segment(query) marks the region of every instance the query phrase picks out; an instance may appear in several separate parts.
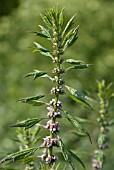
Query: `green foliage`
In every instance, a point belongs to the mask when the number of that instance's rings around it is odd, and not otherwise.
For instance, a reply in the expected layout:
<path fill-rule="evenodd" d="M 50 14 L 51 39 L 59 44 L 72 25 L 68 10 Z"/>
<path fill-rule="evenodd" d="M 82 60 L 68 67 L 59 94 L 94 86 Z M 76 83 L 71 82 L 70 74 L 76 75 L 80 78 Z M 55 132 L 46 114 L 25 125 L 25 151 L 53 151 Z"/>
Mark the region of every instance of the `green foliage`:
<path fill-rule="evenodd" d="M 98 148 L 94 153 L 94 159 L 92 161 L 92 166 L 96 169 L 103 169 L 106 158 L 106 150 L 108 147 L 109 135 L 108 135 L 110 123 L 109 116 L 110 118 L 109 113 L 109 102 L 113 93 L 111 90 L 112 83 L 110 83 L 107 87 L 104 80 L 100 81 L 102 82 L 98 81 L 98 90 L 99 104 L 100 108 L 99 113 L 99 117 L 97 118 L 97 122 L 98 122 L 100 126 L 99 133 L 97 141 Z"/>
<path fill-rule="evenodd" d="M 34 80 L 39 77 L 48 77 L 46 72 L 41 71 L 37 70 L 34 70 L 34 72 L 29 73 L 24 76 L 26 77 L 33 76 L 33 78 Z"/>
<path fill-rule="evenodd" d="M 37 149 L 38 151 L 38 148 L 32 148 L 28 149 L 14 153 L 11 154 L 7 156 L 0 161 L 0 163 L 5 163 L 3 162 L 9 161 L 16 162 L 14 161 L 20 160 L 24 158 L 29 157 L 31 154 L 32 156 Z"/>
<path fill-rule="evenodd" d="M 12 127 L 24 127 L 26 129 L 30 128 L 38 123 L 42 120 L 43 120 L 43 118 L 37 119 L 39 118 L 33 118 L 31 119 L 25 120 L 20 122 L 16 124 L 11 126 Z"/>
<path fill-rule="evenodd" d="M 42 23 L 39 14 L 45 8 L 56 5 L 57 1 L 51 0 L 50 1 L 44 0 L 35 1 L 29 0 L 21 1 L 19 7 L 12 11 L 13 13 L 8 16 L 0 18 L 0 23 L 1 27 L 0 32 L 0 80 L 0 92 L 1 96 L 0 101 L 0 122 L 1 126 L 0 135 L 1 136 L 0 141 L 0 156 L 2 159 L 5 150 L 9 152 L 18 150 L 16 145 L 14 148 L 14 143 L 10 138 L 15 135 L 14 131 L 8 129 L 9 125 L 13 124 L 19 120 L 25 120 L 26 117 L 36 117 L 36 112 L 41 118 L 43 111 L 45 114 L 44 107 L 38 107 L 38 108 L 19 104 L 14 102 L 21 96 L 31 96 L 34 94 L 44 94 L 44 91 L 49 94 L 50 85 L 46 81 L 45 88 L 43 85 L 44 79 L 39 79 L 34 82 L 19 78 L 25 73 L 38 68 L 45 72 L 50 70 L 50 58 L 48 57 L 43 58 L 39 53 L 33 54 L 26 47 L 31 46 L 31 42 L 38 42 L 48 49 L 50 49 L 48 38 L 42 44 L 43 36 L 41 40 L 39 36 L 29 36 L 27 31 L 36 30 L 36 32 L 40 32 L 36 22 Z M 113 69 L 114 61 L 113 52 L 114 54 L 113 45 L 114 34 L 112 34 L 114 29 L 114 17 L 113 13 L 114 5 L 114 1 L 111 0 L 107 1 L 98 1 L 84 0 L 84 2 L 72 0 L 72 3 L 64 0 L 59 3 L 59 7 L 65 7 L 66 14 L 65 19 L 69 21 L 69 17 L 75 13 L 77 13 L 76 17 L 77 21 L 80 25 L 78 36 L 79 36 L 78 43 L 70 48 L 66 52 L 66 59 L 70 57 L 75 57 L 72 59 L 83 60 L 87 63 L 92 63 L 93 65 L 90 70 L 81 70 L 80 72 L 72 70 L 65 76 L 68 80 L 67 84 L 85 93 L 87 89 L 93 91 L 96 79 L 105 78 L 107 83 L 114 81 L 113 80 Z M 69 134 L 69 139 L 66 134 L 71 130 L 72 132 L 72 124 L 67 127 L 65 125 L 65 121 L 61 119 L 61 123 L 65 126 L 61 128 L 68 132 L 62 134 L 64 141 L 67 141 L 67 148 L 71 147 L 71 141 L 72 143 L 72 149 L 81 148 L 89 153 L 93 150 L 92 146 L 87 148 L 89 144 L 88 140 L 80 140 L 74 135 Z M 96 120 L 97 115 L 90 112 L 68 98 L 66 98 L 64 104 L 69 113 L 71 113 L 69 107 L 70 103 L 72 106 L 72 113 L 76 113 L 78 117 L 81 116 L 86 119 Z M 113 160 L 114 154 L 113 147 L 109 148 L 109 154 L 110 164 L 107 159 L 104 170 L 108 169 L 113 170 L 114 165 Z M 87 128 L 92 136 L 93 141 L 96 141 L 95 137 L 98 134 L 95 129 L 95 121 L 93 124 L 89 124 Z M 3 8 L 7 12 L 7 7 L 9 8 L 14 1 L 7 2 L 5 1 L 0 1 L 5 4 L 0 6 L 2 12 Z M 82 157 L 86 162 L 86 169 L 91 170 L 91 163 L 88 155 Z M 113 121 L 114 117 L 112 113 L 114 109 L 112 99 L 110 102 L 111 107 L 109 111 L 111 116 L 110 124 L 113 125 Z M 65 26 L 63 13 L 61 12 L 60 22 L 63 27 Z M 98 111 L 98 104 L 93 100 L 92 104 Z M 112 147 L 113 139 L 110 139 L 110 145 Z M 113 130 L 110 130 L 110 135 L 113 136 Z M 77 66 L 77 63 L 73 64 Z M 79 166 L 78 169 L 82 169 Z M 47 98 L 50 97 L 48 94 Z"/>
<path fill-rule="evenodd" d="M 69 97 L 75 101 L 83 104 L 87 106 L 88 108 L 88 105 L 91 109 L 91 106 L 84 100 L 88 97 L 86 96 L 82 93 L 77 90 L 76 90 L 71 87 L 65 85 L 65 86 L 68 90 L 70 94 Z"/>
<path fill-rule="evenodd" d="M 67 118 L 78 130 L 81 134 L 84 134 L 88 136 L 90 140 L 91 144 L 92 142 L 91 137 L 87 130 L 83 127 L 81 125 L 77 119 L 69 114 L 68 112 L 65 112 L 67 116 Z"/>

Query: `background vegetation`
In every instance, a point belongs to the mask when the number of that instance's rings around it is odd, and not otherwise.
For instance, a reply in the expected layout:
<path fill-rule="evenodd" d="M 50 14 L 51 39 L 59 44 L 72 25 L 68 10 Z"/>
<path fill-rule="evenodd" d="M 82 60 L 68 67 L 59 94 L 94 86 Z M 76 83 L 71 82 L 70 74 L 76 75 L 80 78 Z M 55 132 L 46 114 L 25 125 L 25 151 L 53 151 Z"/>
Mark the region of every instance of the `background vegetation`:
<path fill-rule="evenodd" d="M 23 78 L 23 75 L 35 69 L 45 70 L 50 69 L 49 58 L 44 57 L 36 53 L 33 53 L 29 47 L 33 46 L 33 41 L 38 41 L 38 38 L 28 32 L 38 30 L 38 25 L 42 23 L 40 15 L 45 8 L 56 6 L 58 2 L 60 8 L 65 7 L 65 15 L 67 20 L 74 14 L 76 13 L 76 24 L 80 26 L 78 36 L 78 40 L 72 48 L 68 49 L 65 57 L 69 58 L 73 57 L 80 60 L 93 64 L 92 68 L 79 72 L 70 72 L 66 77 L 68 80 L 67 84 L 79 90 L 84 90 L 84 94 L 90 92 L 89 97 L 94 96 L 94 100 L 90 103 L 97 109 L 99 110 L 97 94 L 97 87 L 96 80 L 106 79 L 107 84 L 113 82 L 114 56 L 114 0 L 100 0 L 102 1 L 94 0 L 90 0 L 76 1 L 74 0 L 66 2 L 66 0 L 57 1 L 53 0 L 14 0 L 10 1 L 2 0 L 0 2 L 0 147 L 0 156 L 6 155 L 6 152 L 9 152 L 18 150 L 18 145 L 12 140 L 16 135 L 15 130 L 8 127 L 18 121 L 28 117 L 37 117 L 37 114 L 45 114 L 45 108 L 41 108 L 37 110 L 31 106 L 14 102 L 21 97 L 31 96 L 43 92 L 48 92 L 51 88 L 45 84 L 45 80 L 40 79 L 32 82 L 32 78 L 28 79 Z M 70 124 L 66 125 L 62 122 L 61 128 L 63 132 L 64 140 L 67 146 L 73 150 L 78 152 L 80 157 L 84 160 L 88 170 L 91 169 L 91 157 L 96 146 L 95 142 L 96 142 L 97 129 L 95 129 L 97 115 L 93 112 L 86 109 L 66 98 L 65 107 L 74 114 L 81 117 L 86 118 L 93 121 L 93 123 L 85 125 L 92 136 L 93 142 L 92 146 L 87 138 L 81 139 L 76 135 L 73 134 Z M 108 158 L 104 170 L 113 170 L 114 164 L 113 158 L 114 154 L 113 144 L 114 140 L 113 129 L 110 129 L 110 146 L 108 150 Z M 113 113 L 114 109 L 113 100 L 110 104 L 110 111 L 109 113 L 112 120 L 114 118 Z M 67 132 L 70 128 L 71 134 L 67 139 Z M 72 104 L 72 109 L 67 106 Z M 44 46 L 48 46 L 47 41 Z"/>

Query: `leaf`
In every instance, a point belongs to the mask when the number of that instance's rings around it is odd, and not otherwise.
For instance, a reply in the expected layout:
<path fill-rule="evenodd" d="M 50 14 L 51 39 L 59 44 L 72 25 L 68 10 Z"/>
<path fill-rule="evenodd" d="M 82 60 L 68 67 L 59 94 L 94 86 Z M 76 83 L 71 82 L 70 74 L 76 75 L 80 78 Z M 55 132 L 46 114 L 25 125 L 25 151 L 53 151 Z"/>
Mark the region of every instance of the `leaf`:
<path fill-rule="evenodd" d="M 28 103 L 29 103 L 33 100 L 34 101 L 42 98 L 46 96 L 44 95 L 38 95 L 36 96 L 28 97 L 19 99 L 18 101 L 17 99 L 17 102 Z"/>
<path fill-rule="evenodd" d="M 43 37 L 44 38 L 48 38 L 46 39 L 50 38 L 46 35 L 44 33 L 35 31 L 36 32 L 30 32 L 33 33 L 37 36 Z"/>
<path fill-rule="evenodd" d="M 52 55 L 48 52 L 39 52 L 43 55 L 49 57 L 53 59 Z M 37 50 L 36 49 L 36 51 L 37 51 Z"/>
<path fill-rule="evenodd" d="M 82 118 L 75 116 L 75 117 L 78 121 L 80 123 L 92 123 L 93 125 L 94 122 L 87 119 Z"/>
<path fill-rule="evenodd" d="M 43 55 L 46 56 L 53 58 L 49 51 L 50 50 L 48 50 L 39 44 L 40 43 L 34 42 L 34 44 L 35 44 L 37 48 L 36 49 L 35 47 L 33 52 L 39 52 Z"/>
<path fill-rule="evenodd" d="M 28 164 L 35 161 L 35 156 L 30 156 L 22 159 L 22 163 L 27 164 Z"/>
<path fill-rule="evenodd" d="M 36 100 L 28 102 L 28 104 L 32 104 L 34 106 L 41 106 L 47 103 L 43 102 L 44 101 L 34 101 Z"/>
<path fill-rule="evenodd" d="M 32 127 L 36 124 L 40 122 L 40 121 L 44 119 L 45 118 L 31 118 L 33 119 L 28 119 L 20 122 L 16 124 L 11 126 L 12 127 L 25 127 L 23 128 L 28 129 Z"/>
<path fill-rule="evenodd" d="M 63 8 L 60 13 L 59 18 L 59 29 L 61 30 L 64 24 L 64 18 L 63 14 L 64 8 Z"/>
<path fill-rule="evenodd" d="M 89 67 L 93 65 L 91 64 L 79 64 L 75 65 L 66 69 L 66 71 L 68 71 L 72 69 L 84 69 Z"/>
<path fill-rule="evenodd" d="M 50 29 L 52 24 L 50 19 L 48 15 L 47 16 L 48 11 L 46 11 L 46 15 L 44 12 L 43 15 L 41 15 L 42 18 L 47 27 Z"/>
<path fill-rule="evenodd" d="M 63 111 L 66 113 L 67 117 L 66 117 L 79 131 L 79 132 L 83 134 L 83 133 L 87 135 L 88 136 L 91 143 L 92 143 L 91 137 L 87 130 L 83 127 L 81 125 L 76 118 L 68 113 L 69 112 Z"/>
<path fill-rule="evenodd" d="M 68 59 L 64 61 L 67 63 L 72 64 L 76 64 L 77 65 L 83 63 L 83 61 L 71 59 Z"/>
<path fill-rule="evenodd" d="M 39 26 L 42 31 L 42 35 L 43 33 L 46 37 L 47 36 L 48 39 L 51 39 L 51 34 L 50 36 L 49 30 L 40 25 Z"/>
<path fill-rule="evenodd" d="M 83 168 L 86 169 L 84 164 L 80 158 L 70 150 L 68 150 L 69 154 L 82 165 Z"/>
<path fill-rule="evenodd" d="M 62 140 L 60 138 L 60 145 L 61 151 L 66 162 L 67 161 L 68 162 L 72 170 L 75 170 L 75 168 L 70 157 L 69 153 L 64 144 Z"/>
<path fill-rule="evenodd" d="M 62 35 L 63 37 L 72 26 L 74 24 L 74 20 L 75 14 L 68 22 L 65 27 L 64 31 L 63 31 Z"/>
<path fill-rule="evenodd" d="M 70 93 L 69 97 L 75 101 L 83 104 L 90 108 L 92 108 L 85 100 L 87 97 L 82 93 L 77 90 L 73 89 L 73 88 L 66 85 L 65 86 Z"/>
<path fill-rule="evenodd" d="M 109 126 L 113 126 L 114 124 L 114 119 L 113 119 L 109 121 L 108 124 Z"/>
<path fill-rule="evenodd" d="M 33 76 L 33 78 L 34 80 L 39 77 L 48 77 L 47 72 L 40 71 L 38 70 L 34 70 L 33 72 L 29 73 L 24 76 L 25 77 Z"/>
<path fill-rule="evenodd" d="M 77 35 L 79 26 L 76 27 L 76 28 L 69 31 L 67 35 L 66 35 L 62 45 L 63 45 L 63 47 L 64 51 L 67 47 L 69 47 L 74 44 L 77 39 Z"/>
<path fill-rule="evenodd" d="M 56 163 L 53 163 L 51 169 L 52 170 L 58 170 L 60 165 L 60 164 L 59 162 L 56 166 Z"/>
<path fill-rule="evenodd" d="M 23 159 L 31 155 L 33 155 L 36 150 L 38 150 L 38 148 L 30 148 L 28 149 L 14 153 L 7 156 L 0 161 L 0 163 L 5 163 L 3 162 L 10 161 L 15 162 L 15 161 Z"/>
<path fill-rule="evenodd" d="M 49 50 L 48 50 L 39 44 L 40 43 L 35 42 L 34 43 L 37 47 L 40 53 L 41 52 L 49 52 Z"/>

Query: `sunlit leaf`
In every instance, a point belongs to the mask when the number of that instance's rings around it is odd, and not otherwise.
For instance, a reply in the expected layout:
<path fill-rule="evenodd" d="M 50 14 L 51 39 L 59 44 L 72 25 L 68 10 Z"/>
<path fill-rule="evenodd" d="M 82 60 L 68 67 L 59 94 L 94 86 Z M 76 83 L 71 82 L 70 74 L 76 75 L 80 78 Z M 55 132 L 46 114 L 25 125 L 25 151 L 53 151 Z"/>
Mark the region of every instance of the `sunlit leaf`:
<path fill-rule="evenodd" d="M 67 47 L 69 47 L 74 44 L 77 39 L 78 28 L 80 27 L 76 27 L 76 28 L 69 31 L 67 35 L 66 35 L 62 45 L 63 45 L 63 47 L 64 51 Z"/>
<path fill-rule="evenodd" d="M 68 71 L 72 69 L 84 69 L 89 67 L 93 65 L 91 64 L 79 64 L 75 65 L 66 69 L 66 71 Z"/>
<path fill-rule="evenodd" d="M 24 127 L 26 129 L 30 128 L 41 121 L 42 120 L 45 118 L 31 118 L 33 119 L 28 119 L 20 122 L 16 124 L 11 126 L 12 127 Z"/>
<path fill-rule="evenodd" d="M 19 99 L 18 101 L 17 99 L 17 102 L 28 103 L 33 100 L 33 101 L 36 100 L 40 99 L 46 96 L 44 95 L 39 95 L 35 96 L 29 97 Z"/>
<path fill-rule="evenodd" d="M 50 50 L 48 50 L 39 44 L 40 43 L 34 42 L 34 44 L 35 44 L 37 48 L 36 49 L 35 47 L 33 52 L 38 52 L 45 56 L 47 56 L 53 58 L 49 51 Z"/>
<path fill-rule="evenodd" d="M 50 38 L 48 36 L 41 32 L 34 31 L 36 32 L 31 32 L 33 33 L 37 36 L 45 38 Z"/>
<path fill-rule="evenodd" d="M 66 85 L 65 86 L 69 92 L 70 93 L 69 97 L 75 101 L 83 104 L 86 105 L 86 106 L 91 108 L 91 106 L 85 101 L 86 97 L 85 95 L 77 90 L 73 89 L 73 88 Z"/>
<path fill-rule="evenodd" d="M 109 126 L 113 126 L 114 124 L 114 119 L 113 119 L 109 121 L 108 124 Z"/>
<path fill-rule="evenodd" d="M 43 52 L 49 52 L 49 50 L 48 50 L 39 44 L 40 43 L 35 42 L 34 43 L 37 47 L 39 51 L 40 53 L 40 51 Z"/>
<path fill-rule="evenodd" d="M 48 39 L 51 39 L 51 34 L 50 36 L 49 30 L 40 25 L 39 26 L 42 32 L 45 36 L 47 36 Z"/>
<path fill-rule="evenodd" d="M 16 162 L 14 161 L 20 160 L 34 154 L 35 151 L 39 149 L 37 148 L 30 148 L 28 149 L 14 153 L 10 154 L 11 155 L 8 155 L 0 161 L 0 163 L 5 163 L 3 162 L 9 161 Z"/>
<path fill-rule="evenodd" d="M 33 79 L 35 79 L 39 77 L 48 77 L 47 72 L 40 71 L 38 70 L 34 70 L 33 72 L 29 73 L 24 76 L 25 77 L 33 76 Z"/>
<path fill-rule="evenodd" d="M 60 13 L 59 18 L 59 26 L 60 32 L 64 24 L 64 19 L 63 12 L 64 8 L 63 8 Z"/>
<path fill-rule="evenodd" d="M 63 30 L 62 36 L 64 36 L 72 26 L 74 24 L 74 20 L 75 14 L 68 22 L 65 27 L 64 32 Z"/>
<path fill-rule="evenodd" d="M 68 113 L 69 112 L 63 111 L 66 113 L 66 117 L 79 131 L 79 132 L 83 134 L 83 133 L 87 135 L 89 137 L 91 144 L 92 142 L 91 137 L 87 130 L 83 127 L 81 125 L 76 118 Z"/>
<path fill-rule="evenodd" d="M 60 138 L 60 145 L 61 151 L 66 162 L 67 161 L 68 162 L 72 170 L 75 170 L 75 166 L 74 166 L 68 151 L 62 140 Z"/>
<path fill-rule="evenodd" d="M 71 59 L 68 59 L 64 61 L 67 63 L 72 64 L 76 64 L 77 65 L 83 63 L 83 61 Z"/>
<path fill-rule="evenodd" d="M 49 17 L 48 18 L 48 14 L 47 16 L 44 12 L 43 15 L 41 15 L 42 18 L 47 27 L 50 29 L 52 24 L 51 25 L 51 21 Z"/>
<path fill-rule="evenodd" d="M 85 166 L 81 159 L 75 154 L 70 150 L 68 150 L 69 154 L 82 165 L 82 166 L 85 170 Z"/>
<path fill-rule="evenodd" d="M 34 156 L 29 156 L 24 158 L 20 161 L 25 164 L 30 164 L 28 163 L 34 162 L 36 157 Z"/>

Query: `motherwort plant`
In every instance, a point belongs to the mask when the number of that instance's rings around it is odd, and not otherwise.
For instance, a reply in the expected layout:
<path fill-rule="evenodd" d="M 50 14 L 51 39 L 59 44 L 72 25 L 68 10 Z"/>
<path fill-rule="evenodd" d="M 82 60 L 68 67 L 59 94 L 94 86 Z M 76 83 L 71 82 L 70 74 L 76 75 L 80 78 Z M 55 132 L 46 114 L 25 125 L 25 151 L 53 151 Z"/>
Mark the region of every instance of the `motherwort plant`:
<path fill-rule="evenodd" d="M 45 95 L 40 95 L 24 98 L 17 100 L 20 102 L 32 104 L 34 106 L 39 106 L 46 105 L 47 109 L 46 114 L 41 118 L 34 118 L 25 120 L 16 124 L 12 127 L 21 127 L 25 128 L 25 130 L 33 128 L 33 126 L 38 126 L 49 133 L 47 136 L 44 136 L 42 145 L 38 146 L 34 148 L 30 148 L 29 145 L 23 150 L 9 155 L 1 160 L 1 163 L 8 161 L 12 161 L 14 162 L 18 160 L 22 160 L 26 158 L 36 154 L 36 159 L 40 159 L 40 163 L 33 168 L 28 167 L 28 169 L 43 169 L 52 170 L 56 169 L 57 170 L 60 166 L 59 162 L 60 160 L 56 154 L 54 148 L 57 147 L 61 152 L 66 162 L 72 170 L 75 170 L 75 165 L 72 161 L 73 158 L 80 162 L 84 168 L 84 165 L 77 155 L 75 155 L 69 148 L 68 150 L 59 135 L 60 131 L 60 125 L 59 120 L 64 114 L 64 118 L 71 122 L 73 126 L 77 128 L 80 132 L 88 136 L 91 141 L 90 136 L 86 129 L 82 127 L 80 123 L 76 117 L 71 115 L 63 108 L 63 104 L 60 100 L 60 96 L 65 97 L 67 93 L 71 99 L 75 101 L 83 104 L 90 108 L 90 105 L 86 101 L 86 96 L 77 90 L 73 89 L 74 88 L 68 86 L 65 81 L 63 76 L 69 71 L 72 70 L 77 70 L 88 68 L 91 64 L 86 64 L 80 60 L 72 59 L 65 59 L 65 57 L 61 57 L 64 55 L 66 49 L 71 46 L 75 43 L 77 39 L 77 35 L 79 26 L 73 27 L 75 15 L 66 23 L 64 21 L 63 8 L 60 12 L 58 8 L 53 8 L 47 10 L 41 15 L 46 27 L 39 25 L 41 32 L 34 32 L 35 35 L 48 40 L 52 44 L 52 48 L 50 51 L 43 46 L 37 42 L 34 42 L 34 52 L 38 52 L 44 56 L 49 57 L 51 60 L 50 64 L 52 64 L 53 69 L 49 72 L 45 71 L 35 70 L 32 72 L 25 75 L 25 77 L 33 76 L 33 79 L 36 79 L 40 77 L 44 78 L 48 78 L 53 85 L 50 91 L 51 100 L 47 102 L 41 99 L 47 96 Z M 37 155 L 36 152 L 38 150 L 43 150 L 42 155 Z M 40 124 L 42 120 L 47 121 L 44 125 Z M 64 168 L 65 169 L 67 168 L 66 164 Z M 29 142 L 31 139 L 29 136 Z"/>
<path fill-rule="evenodd" d="M 98 148 L 94 153 L 94 158 L 92 160 L 92 165 L 95 170 L 99 169 L 101 170 L 103 169 L 106 157 L 106 149 L 108 148 L 109 144 L 109 130 L 110 126 L 112 126 L 114 122 L 111 120 L 110 119 L 109 108 L 109 104 L 110 100 L 114 95 L 114 94 L 111 89 L 112 83 L 110 83 L 107 87 L 104 80 L 103 79 L 100 83 L 98 80 L 98 91 L 99 105 L 100 107 L 99 112 L 99 116 L 97 120 L 99 127 L 99 133 L 97 141 Z"/>

